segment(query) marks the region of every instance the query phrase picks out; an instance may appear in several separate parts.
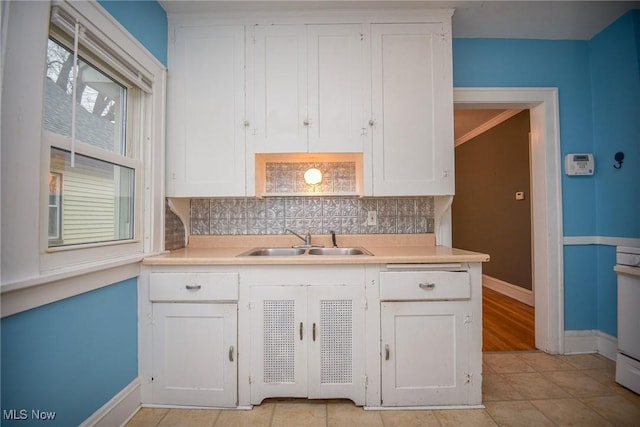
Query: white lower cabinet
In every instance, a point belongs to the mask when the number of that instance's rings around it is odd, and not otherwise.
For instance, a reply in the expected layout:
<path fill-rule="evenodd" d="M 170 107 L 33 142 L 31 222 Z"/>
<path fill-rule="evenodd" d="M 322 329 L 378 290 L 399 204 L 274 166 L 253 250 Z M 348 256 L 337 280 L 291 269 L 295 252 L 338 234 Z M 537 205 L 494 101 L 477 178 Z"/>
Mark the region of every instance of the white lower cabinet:
<path fill-rule="evenodd" d="M 460 309 L 459 304 L 448 302 L 383 302 L 381 307 L 382 339 L 382 406 L 448 405 L 465 404 L 467 398 L 464 388 L 467 378 L 468 353 L 466 347 L 467 332 L 465 326 L 464 311 Z"/>
<path fill-rule="evenodd" d="M 365 405 L 365 330 L 364 285 L 284 285 L 280 286 L 253 286 L 251 292 L 251 404 L 259 404 L 265 397 L 343 398 L 350 399 L 357 405 Z"/>
<path fill-rule="evenodd" d="M 470 357 L 480 357 L 479 338 L 475 337 L 473 308 L 471 304 L 471 283 L 469 272 L 406 271 L 402 272 L 381 272 L 381 279 L 381 388 L 382 406 L 413 406 L 468 405 L 479 395 L 480 373 L 475 364 L 470 363 Z"/>
<path fill-rule="evenodd" d="M 149 295 L 151 314 L 151 403 L 157 404 L 227 407 L 236 407 L 238 400 L 237 383 L 238 362 L 237 339 L 238 317 L 238 274 L 233 272 L 212 273 L 208 272 L 164 272 L 150 274 L 149 285 Z"/>
<path fill-rule="evenodd" d="M 152 389 L 155 404 L 233 407 L 237 406 L 237 303 L 155 303 L 153 307 L 153 368 Z"/>

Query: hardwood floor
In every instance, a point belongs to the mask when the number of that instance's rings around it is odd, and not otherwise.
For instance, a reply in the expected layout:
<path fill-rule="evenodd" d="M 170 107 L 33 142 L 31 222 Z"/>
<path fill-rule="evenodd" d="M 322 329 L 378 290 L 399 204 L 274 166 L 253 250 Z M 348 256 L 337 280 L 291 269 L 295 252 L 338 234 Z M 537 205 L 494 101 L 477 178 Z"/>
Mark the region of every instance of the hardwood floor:
<path fill-rule="evenodd" d="M 534 308 L 483 286 L 483 351 L 518 351 L 535 350 L 534 317 Z"/>

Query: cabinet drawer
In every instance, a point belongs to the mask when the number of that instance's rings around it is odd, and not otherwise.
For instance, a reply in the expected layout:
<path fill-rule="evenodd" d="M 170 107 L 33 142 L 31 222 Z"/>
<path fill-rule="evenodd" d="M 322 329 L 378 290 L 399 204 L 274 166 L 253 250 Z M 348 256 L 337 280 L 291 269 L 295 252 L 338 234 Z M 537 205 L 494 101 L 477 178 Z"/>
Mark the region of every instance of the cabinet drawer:
<path fill-rule="evenodd" d="M 404 272 L 380 272 L 380 294 L 381 300 L 445 300 L 470 299 L 470 277 L 468 272 L 432 271 L 406 271 Z"/>
<path fill-rule="evenodd" d="M 214 301 L 216 300 L 233 301 L 238 299 L 238 273 L 150 273 L 150 301 Z"/>

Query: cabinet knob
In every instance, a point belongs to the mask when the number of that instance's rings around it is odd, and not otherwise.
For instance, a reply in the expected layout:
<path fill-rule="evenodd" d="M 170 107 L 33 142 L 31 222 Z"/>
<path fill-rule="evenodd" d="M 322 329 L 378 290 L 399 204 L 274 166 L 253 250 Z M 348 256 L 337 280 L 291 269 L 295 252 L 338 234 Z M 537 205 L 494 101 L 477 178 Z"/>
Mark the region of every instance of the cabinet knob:
<path fill-rule="evenodd" d="M 234 356 L 233 358 L 234 352 L 234 346 L 230 346 L 228 355 L 230 363 L 234 361 Z"/>
<path fill-rule="evenodd" d="M 435 287 L 435 283 L 419 283 L 419 285 L 418 285 L 421 289 L 428 290 L 433 290 Z"/>
<path fill-rule="evenodd" d="M 376 122 L 374 119 L 370 119 L 368 123 L 370 127 L 371 126 L 373 126 L 377 123 Z"/>
<path fill-rule="evenodd" d="M 249 120 L 245 120 L 243 123 L 243 126 L 246 127 L 250 127 L 250 122 Z"/>
<path fill-rule="evenodd" d="M 305 119 L 303 122 L 304 126 L 310 126 L 311 124 L 311 120 L 309 119 Z"/>
<path fill-rule="evenodd" d="M 390 348 L 388 344 L 386 344 L 385 347 L 385 360 L 389 360 L 390 356 Z"/>

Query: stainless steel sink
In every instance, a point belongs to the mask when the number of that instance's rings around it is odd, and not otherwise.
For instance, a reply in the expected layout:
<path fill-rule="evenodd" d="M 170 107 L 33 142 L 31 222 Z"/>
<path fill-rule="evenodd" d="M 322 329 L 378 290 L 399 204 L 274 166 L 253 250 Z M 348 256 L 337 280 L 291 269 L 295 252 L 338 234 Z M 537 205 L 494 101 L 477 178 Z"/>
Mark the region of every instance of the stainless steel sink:
<path fill-rule="evenodd" d="M 310 255 L 343 256 L 356 256 L 361 255 L 370 256 L 374 254 L 361 247 L 318 248 L 320 247 L 310 248 L 284 247 L 259 247 L 257 248 L 253 248 L 236 256 L 239 257 L 252 257 L 256 256 L 265 257 L 277 257 L 298 256 L 306 254 Z"/>
<path fill-rule="evenodd" d="M 363 248 L 359 247 L 340 247 L 336 248 L 313 248 L 308 251 L 308 255 L 322 255 L 345 256 L 350 256 L 365 255 L 370 256 L 373 254 Z"/>
<path fill-rule="evenodd" d="M 305 253 L 305 249 L 301 248 L 281 247 L 271 247 L 269 248 L 254 248 L 238 255 L 239 257 L 242 256 L 294 256 L 301 255 Z"/>

